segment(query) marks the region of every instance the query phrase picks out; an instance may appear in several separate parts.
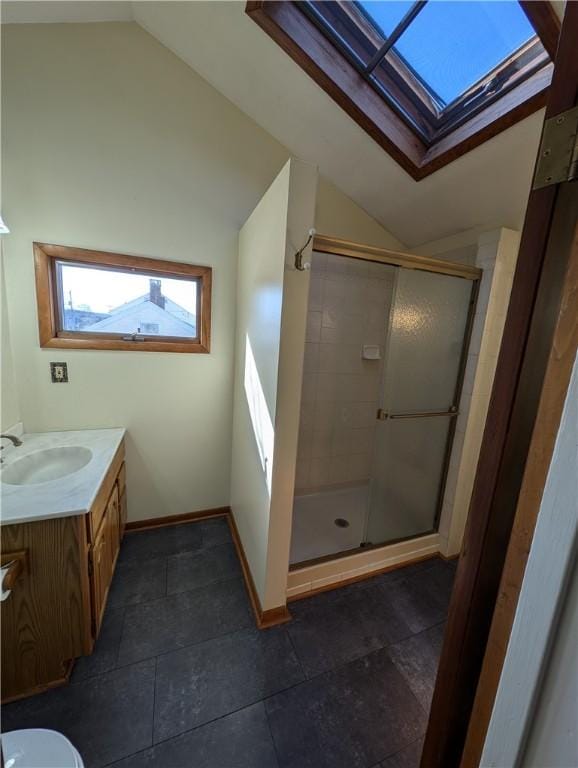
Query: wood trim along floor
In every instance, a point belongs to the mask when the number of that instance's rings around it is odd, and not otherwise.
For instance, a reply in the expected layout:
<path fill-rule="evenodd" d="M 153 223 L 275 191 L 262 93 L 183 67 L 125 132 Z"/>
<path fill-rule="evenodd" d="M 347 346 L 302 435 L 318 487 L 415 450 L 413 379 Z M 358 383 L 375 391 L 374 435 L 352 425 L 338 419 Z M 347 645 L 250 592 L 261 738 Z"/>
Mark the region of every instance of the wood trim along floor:
<path fill-rule="evenodd" d="M 180 524 L 189 523 L 220 516 L 228 515 L 230 512 L 230 507 L 219 507 L 210 509 L 176 515 L 146 519 L 137 521 L 130 521 L 126 523 L 126 532 L 135 532 L 147 530 L 159 527 L 163 527 Z"/>
<path fill-rule="evenodd" d="M 292 617 L 288 610 L 286 605 L 263 611 L 246 556 L 234 517 L 230 509 L 227 515 L 227 519 L 241 565 L 246 586 L 255 617 L 258 628 L 263 629 L 288 622 Z"/>
<path fill-rule="evenodd" d="M 144 531 L 162 527 L 196 522 L 216 517 L 226 517 L 241 566 L 245 584 L 258 628 L 264 629 L 291 621 L 291 615 L 286 605 L 263 611 L 252 576 L 235 520 L 230 507 L 220 507 L 190 513 L 128 522 L 126 528 L 127 533 Z M 439 557 L 445 560 L 452 560 L 456 558 L 445 558 L 438 552 L 432 552 L 412 557 L 402 562 L 394 563 L 344 579 L 336 576 L 334 581 L 312 589 L 288 596 L 287 602 L 291 602 L 309 597 L 354 583 L 415 563 Z"/>
<path fill-rule="evenodd" d="M 207 519 L 218 517 L 226 517 L 241 566 L 244 580 L 258 628 L 264 629 L 291 621 L 291 616 L 286 605 L 263 611 L 234 518 L 230 507 L 220 507 L 177 515 L 128 522 L 126 526 L 126 533 L 139 532 L 174 525 L 192 523 Z"/>

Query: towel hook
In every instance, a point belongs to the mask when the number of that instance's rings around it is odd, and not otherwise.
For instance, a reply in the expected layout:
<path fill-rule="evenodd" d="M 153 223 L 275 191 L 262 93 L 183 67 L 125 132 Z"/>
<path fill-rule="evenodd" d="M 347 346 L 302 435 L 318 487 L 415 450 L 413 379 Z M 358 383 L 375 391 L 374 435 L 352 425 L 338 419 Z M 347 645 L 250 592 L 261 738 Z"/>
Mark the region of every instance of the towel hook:
<path fill-rule="evenodd" d="M 307 240 L 300 250 L 298 250 L 295 255 L 295 266 L 296 270 L 301 271 L 305 271 L 309 269 L 311 265 L 308 263 L 303 264 L 303 253 L 311 242 L 316 233 L 316 229 L 312 228 L 309 231 Z"/>

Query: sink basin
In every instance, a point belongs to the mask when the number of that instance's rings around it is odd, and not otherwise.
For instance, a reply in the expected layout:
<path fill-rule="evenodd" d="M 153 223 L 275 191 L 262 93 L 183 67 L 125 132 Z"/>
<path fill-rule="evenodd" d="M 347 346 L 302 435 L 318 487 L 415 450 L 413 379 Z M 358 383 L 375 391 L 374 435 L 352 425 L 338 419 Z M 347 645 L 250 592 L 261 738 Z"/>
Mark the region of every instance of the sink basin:
<path fill-rule="evenodd" d="M 92 450 L 81 446 L 66 446 L 45 449 L 31 453 L 15 461 L 1 470 L 0 479 L 2 483 L 13 485 L 24 485 L 44 483 L 67 476 L 79 470 L 88 464 L 92 457 Z"/>

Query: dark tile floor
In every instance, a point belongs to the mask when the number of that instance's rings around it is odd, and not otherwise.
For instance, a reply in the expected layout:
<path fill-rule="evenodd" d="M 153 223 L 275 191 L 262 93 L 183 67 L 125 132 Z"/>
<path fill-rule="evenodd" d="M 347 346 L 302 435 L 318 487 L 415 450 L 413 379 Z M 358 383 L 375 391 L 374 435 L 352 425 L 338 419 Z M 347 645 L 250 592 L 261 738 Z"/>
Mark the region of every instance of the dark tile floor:
<path fill-rule="evenodd" d="M 63 732 L 78 747 L 87 767 L 108 766 L 120 768 L 417 768 L 455 568 L 439 559 L 424 562 L 291 604 L 291 623 L 265 631 L 256 630 L 225 518 L 216 519 L 127 535 L 121 551 L 96 652 L 76 663 L 69 685 L 2 708 L 2 730 L 45 726 Z"/>

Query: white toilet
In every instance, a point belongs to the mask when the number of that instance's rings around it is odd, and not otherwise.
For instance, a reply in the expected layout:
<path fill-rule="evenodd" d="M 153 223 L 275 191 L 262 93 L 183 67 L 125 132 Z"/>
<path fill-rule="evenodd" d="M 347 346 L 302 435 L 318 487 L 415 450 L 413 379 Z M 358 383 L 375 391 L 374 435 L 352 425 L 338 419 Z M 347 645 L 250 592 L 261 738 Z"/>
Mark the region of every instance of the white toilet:
<path fill-rule="evenodd" d="M 5 733 L 1 735 L 3 757 L 5 768 L 85 768 L 79 753 L 70 741 L 63 735 L 55 731 L 44 729 L 25 729 Z"/>

